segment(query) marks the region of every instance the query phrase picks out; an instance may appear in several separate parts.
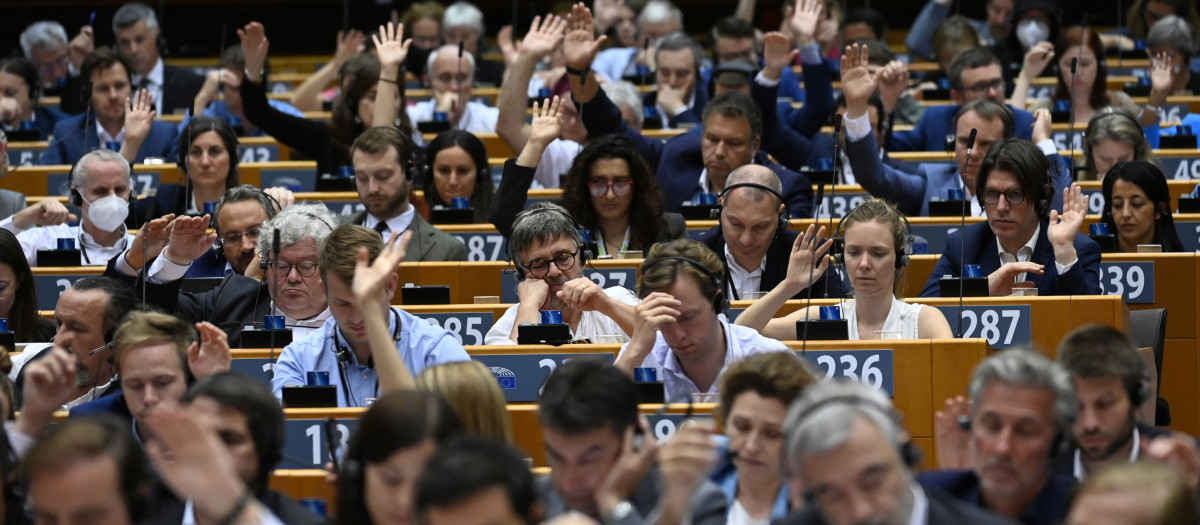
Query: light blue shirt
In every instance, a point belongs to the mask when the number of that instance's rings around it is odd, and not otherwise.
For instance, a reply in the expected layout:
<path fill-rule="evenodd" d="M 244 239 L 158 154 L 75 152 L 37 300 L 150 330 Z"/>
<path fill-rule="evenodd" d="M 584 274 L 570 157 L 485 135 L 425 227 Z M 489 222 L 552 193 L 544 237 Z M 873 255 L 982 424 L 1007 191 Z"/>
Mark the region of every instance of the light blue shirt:
<path fill-rule="evenodd" d="M 345 365 L 345 372 L 349 385 L 350 400 L 346 400 L 346 389 L 342 387 L 342 378 L 336 353 L 336 345 L 346 344 L 332 316 L 319 328 L 300 341 L 295 341 L 284 348 L 277 362 L 271 388 L 277 398 L 282 398 L 282 388 L 286 385 L 304 385 L 308 382 L 306 372 L 314 371 L 329 372 L 330 385 L 336 386 L 339 407 L 365 406 L 367 399 L 378 397 L 378 382 L 376 370 L 367 364 L 358 362 L 354 352 L 349 351 L 350 359 Z M 396 349 L 414 377 L 427 368 L 438 364 L 470 360 L 469 356 L 453 333 L 429 323 L 397 308 L 392 308 L 388 328 L 395 334 L 399 323 L 399 336 Z M 335 344 L 333 334 L 338 329 Z"/>
<path fill-rule="evenodd" d="M 598 52 L 591 65 L 591 70 L 611 81 L 621 81 L 626 73 L 636 73 L 635 60 L 638 49 L 633 47 L 613 48 Z M 649 80 L 653 80 L 653 75 L 648 75 Z"/>

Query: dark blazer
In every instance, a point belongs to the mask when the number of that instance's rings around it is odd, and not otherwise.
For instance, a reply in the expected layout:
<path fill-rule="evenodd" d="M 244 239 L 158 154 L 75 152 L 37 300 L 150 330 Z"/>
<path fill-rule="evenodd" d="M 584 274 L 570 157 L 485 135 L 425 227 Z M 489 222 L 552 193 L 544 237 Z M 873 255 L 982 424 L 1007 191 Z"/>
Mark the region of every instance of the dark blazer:
<path fill-rule="evenodd" d="M 1079 447 L 1072 440 L 1072 446 L 1068 448 L 1059 449 L 1063 451 L 1055 456 L 1053 470 L 1054 474 L 1069 477 L 1074 477 L 1074 461 L 1075 455 Z M 1135 425 L 1140 434 L 1140 438 L 1142 441 L 1142 446 L 1145 446 L 1146 442 L 1159 437 L 1168 436 L 1173 433 L 1168 429 L 1144 424 L 1139 422 Z M 1200 448 L 1200 442 L 1196 445 Z"/>
<path fill-rule="evenodd" d="M 819 158 L 833 158 L 833 139 L 828 135 L 822 134 L 818 131 L 833 110 L 833 102 L 830 94 L 831 88 L 824 88 L 817 92 L 809 92 L 804 108 L 790 113 L 791 122 L 785 123 L 772 109 L 776 107 L 778 85 L 769 87 L 752 80 L 751 85 L 751 95 L 762 115 L 764 129 L 760 149 L 771 155 L 787 168 L 798 170 L 802 166 L 815 167 Z M 828 87 L 830 77 L 826 67 L 813 65 L 805 67 L 804 75 L 806 87 L 820 81 L 809 77 L 822 77 Z"/>
<path fill-rule="evenodd" d="M 768 292 L 780 283 L 786 276 L 789 264 L 791 249 L 799 233 L 793 230 L 786 230 L 773 238 L 766 255 L 766 266 L 761 277 L 759 291 Z M 848 295 L 840 278 L 829 279 L 834 274 L 832 265 L 812 286 L 812 297 L 817 298 L 843 298 Z M 720 225 L 714 227 L 697 239 L 711 249 L 721 260 L 726 269 L 725 274 L 727 280 L 729 275 L 728 264 L 725 254 L 725 242 Z M 807 297 L 807 291 L 802 291 L 792 298 L 803 299 Z M 739 297 L 730 297 L 735 300 Z"/>
<path fill-rule="evenodd" d="M 193 72 L 189 69 L 164 64 L 163 79 L 163 114 L 172 114 L 177 109 L 184 109 L 192 107 L 196 95 L 202 87 L 204 82 L 204 77 Z M 86 112 L 90 93 L 81 92 L 86 81 L 79 76 L 72 77 L 68 75 L 65 80 L 61 90 L 59 109 L 70 114 L 78 114 Z"/>
<path fill-rule="evenodd" d="M 957 500 L 939 490 L 926 488 L 925 494 L 929 501 L 927 525 L 960 525 L 964 524 L 981 525 L 1012 525 L 1010 521 L 985 511 L 977 507 Z M 827 523 L 814 508 L 806 508 L 774 521 L 771 525 L 823 525 Z"/>
<path fill-rule="evenodd" d="M 188 206 L 187 201 L 188 197 L 186 187 L 177 183 L 163 183 L 158 186 L 154 197 L 140 198 L 134 202 L 132 213 L 136 227 L 156 218 L 169 214 L 181 215 L 186 214 Z"/>
<path fill-rule="evenodd" d="M 1051 475 L 1045 485 L 1020 518 L 1019 522 L 1025 525 L 1052 525 L 1063 521 L 1067 515 L 1076 484 L 1075 478 Z M 949 471 L 928 471 L 918 474 L 917 481 L 927 489 L 927 495 L 940 490 L 962 503 L 981 508 L 983 507 L 980 490 L 980 480 L 972 470 L 951 470 Z M 974 523 L 974 521 L 964 521 L 960 523 Z"/>
<path fill-rule="evenodd" d="M 38 160 L 38 165 L 52 165 L 73 164 L 87 152 L 105 146 L 99 143 L 94 118 L 85 119 L 86 115 L 78 115 L 58 121 L 54 129 L 54 138 Z M 136 162 L 141 163 L 147 157 L 160 157 L 169 162 L 177 162 L 177 127 L 167 122 L 157 120 L 153 122 L 151 131 L 137 153 Z"/>
<path fill-rule="evenodd" d="M 414 213 L 413 220 L 408 230 L 413 232 L 404 261 L 405 262 L 467 261 L 467 250 L 464 243 L 427 222 L 419 213 Z M 365 225 L 367 211 L 362 211 L 352 215 L 342 217 L 342 224 Z"/>
<path fill-rule="evenodd" d="M 664 201 L 664 210 L 677 213 L 681 206 L 691 198 L 698 188 L 699 177 L 704 168 L 700 148 L 702 136 L 702 126 L 697 126 L 665 142 L 655 139 L 651 139 L 627 127 L 621 118 L 619 109 L 600 89 L 591 101 L 579 105 L 581 117 L 590 136 L 597 137 L 611 133 L 621 133 L 632 140 L 656 175 Z M 764 165 L 779 175 L 783 189 L 783 194 L 793 218 L 806 218 L 812 215 L 813 198 L 811 184 L 808 178 L 801 174 L 769 160 L 765 152 L 759 151 L 753 163 Z"/>
<path fill-rule="evenodd" d="M 904 131 L 890 132 L 885 144 L 888 151 L 946 151 L 947 136 L 956 133 L 951 127 L 954 116 L 961 106 L 953 105 L 928 107 L 913 129 Z M 1032 138 L 1033 115 L 1026 111 L 1009 107 L 1014 111 L 1014 131 L 1016 137 L 1028 140 Z"/>
<path fill-rule="evenodd" d="M 777 118 L 788 128 L 805 137 L 812 138 L 818 135 L 822 126 L 826 124 L 834 109 L 834 94 L 832 86 L 832 74 L 826 61 L 822 60 L 820 64 L 807 64 L 803 66 L 802 77 L 804 85 L 804 105 L 800 108 L 794 108 L 790 104 L 778 102 L 778 96 L 785 96 L 796 87 L 785 83 L 797 84 L 797 80 L 789 68 L 784 69 L 774 93 L 769 100 L 762 100 L 767 105 L 762 105 L 755 91 L 758 82 L 751 81 L 751 93 L 763 113 L 765 130 L 765 120 Z M 769 108 L 776 107 L 776 115 L 770 115 Z M 795 169 L 793 165 L 781 160 L 786 165 Z"/>
<path fill-rule="evenodd" d="M 268 79 L 264 78 L 259 84 L 247 81 L 241 83 L 239 90 L 243 103 L 243 115 L 263 132 L 273 137 L 280 143 L 316 161 L 318 174 L 337 174 L 339 166 L 351 164 L 348 153 L 335 145 L 330 126 L 325 123 L 294 116 L 280 111 L 269 104 L 265 86 Z"/>
<path fill-rule="evenodd" d="M 286 495 L 277 491 L 268 490 L 257 495 L 257 499 L 277 516 L 282 523 L 289 525 L 325 525 L 327 521 L 317 516 Z M 145 523 L 149 525 L 178 525 L 182 523 L 186 505 L 186 501 L 180 499 L 165 487 L 160 486 L 150 517 Z"/>
<path fill-rule="evenodd" d="M 1099 264 L 1101 255 L 1098 244 L 1085 235 L 1077 233 L 1073 242 L 1077 253 L 1077 261 L 1066 274 L 1059 275 L 1056 267 L 1053 250 L 1046 234 L 1048 223 L 1043 221 L 1030 261 L 1044 266 L 1044 274 L 1028 273 L 1027 280 L 1033 282 L 1040 296 L 1079 295 L 1097 295 L 1101 293 L 1099 282 L 1100 274 Z M 963 243 L 964 236 L 957 231 L 947 238 L 945 249 L 921 293 L 921 297 L 940 297 L 940 279 L 945 275 L 959 276 L 961 267 L 960 250 L 965 252 L 965 264 L 977 264 L 981 266 L 982 275 L 986 276 L 1000 268 L 1000 261 L 996 238 L 988 221 L 967 226 L 965 233 L 965 247 Z"/>
<path fill-rule="evenodd" d="M 846 146 L 846 152 L 849 159 L 857 182 L 869 193 L 895 202 L 902 213 L 909 216 L 929 216 L 929 202 L 934 199 L 946 199 L 946 189 L 958 189 L 962 183 L 957 167 L 953 164 L 920 164 L 916 173 L 909 173 L 895 168 L 880 160 L 876 140 L 872 132 L 858 140 L 849 142 Z M 1056 210 L 1062 210 L 1062 189 L 1070 186 L 1072 180 L 1060 157 L 1056 154 L 1047 157 L 1053 169 L 1054 192 L 1051 207 Z"/>
<path fill-rule="evenodd" d="M 119 388 L 117 388 L 114 395 L 106 395 L 88 402 L 73 407 L 69 412 L 69 417 L 81 417 L 103 415 L 109 415 L 118 417 L 122 420 L 132 422 L 133 418 L 129 408 L 123 391 Z"/>
<path fill-rule="evenodd" d="M 698 125 L 702 123 L 701 116 L 708 101 L 708 91 L 698 86 L 694 91 L 694 102 L 691 107 L 686 108 L 678 114 L 668 119 L 668 128 L 678 128 L 682 124 Z M 657 91 L 650 91 L 643 95 L 642 100 L 645 116 L 644 129 L 661 129 L 661 116 L 656 109 L 657 99 Z"/>

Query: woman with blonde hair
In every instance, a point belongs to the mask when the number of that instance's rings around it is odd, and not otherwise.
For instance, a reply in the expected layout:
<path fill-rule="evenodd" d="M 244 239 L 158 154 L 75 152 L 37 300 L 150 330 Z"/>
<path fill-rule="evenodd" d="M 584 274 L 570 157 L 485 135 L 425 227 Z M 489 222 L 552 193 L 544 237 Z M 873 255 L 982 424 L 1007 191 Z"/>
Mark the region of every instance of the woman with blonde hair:
<path fill-rule="evenodd" d="M 512 444 L 512 430 L 503 393 L 491 371 L 482 363 L 472 360 L 441 364 L 424 370 L 417 378 L 417 387 L 436 394 L 443 398 L 456 414 L 464 431 Z"/>

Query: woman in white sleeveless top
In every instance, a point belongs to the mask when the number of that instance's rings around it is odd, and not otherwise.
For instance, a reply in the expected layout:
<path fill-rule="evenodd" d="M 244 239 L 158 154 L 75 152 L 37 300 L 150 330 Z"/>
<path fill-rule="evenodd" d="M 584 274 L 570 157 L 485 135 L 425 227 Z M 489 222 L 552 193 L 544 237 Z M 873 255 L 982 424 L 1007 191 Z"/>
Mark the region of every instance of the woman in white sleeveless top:
<path fill-rule="evenodd" d="M 919 304 L 909 304 L 898 299 L 900 277 L 908 261 L 908 227 L 901 213 L 892 205 L 882 200 L 871 198 L 852 210 L 838 225 L 838 233 L 844 240 L 844 267 L 850 278 L 855 298 L 840 303 L 842 317 L 848 321 L 850 340 L 880 339 L 885 332 L 893 339 L 898 332 L 901 339 L 953 338 L 953 334 L 943 314 L 935 308 Z M 786 278 L 763 298 L 757 301 L 738 317 L 737 324 L 758 329 L 764 336 L 782 340 L 796 340 L 796 320 L 819 317 L 819 308 L 815 306 L 798 310 L 786 316 L 772 319 L 786 300 L 800 292 L 828 268 L 827 252 L 831 241 L 817 246 L 816 242 L 824 235 L 824 228 L 814 234 L 814 226 L 798 238 L 790 261 Z M 820 261 L 810 280 L 808 268 L 814 260 Z"/>

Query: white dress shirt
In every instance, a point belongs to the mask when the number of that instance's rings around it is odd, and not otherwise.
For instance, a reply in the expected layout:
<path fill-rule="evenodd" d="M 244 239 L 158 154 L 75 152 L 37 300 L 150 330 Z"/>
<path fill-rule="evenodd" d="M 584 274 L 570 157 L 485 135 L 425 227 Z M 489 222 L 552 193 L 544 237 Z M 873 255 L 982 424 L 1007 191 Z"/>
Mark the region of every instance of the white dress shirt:
<path fill-rule="evenodd" d="M 727 263 L 729 281 L 726 292 L 728 298 L 736 300 L 745 299 L 744 292 L 756 292 L 760 290 L 762 276 L 765 269 L 766 259 L 765 255 L 760 261 L 759 265 L 752 270 L 742 268 L 731 253 L 727 242 L 724 247 L 724 253 Z"/>
<path fill-rule="evenodd" d="M 1001 266 L 1008 263 L 1029 261 L 1032 257 L 1037 240 L 1040 234 L 1040 222 L 1033 234 L 1025 244 L 1019 248 L 1016 254 L 1012 254 L 1006 251 L 998 238 L 996 239 Z M 1068 272 L 1078 260 L 1078 257 L 1075 260 L 1065 265 L 1055 262 L 1058 275 L 1062 275 Z M 1022 272 L 1016 276 L 1014 282 L 1025 282 L 1027 279 L 1027 272 Z"/>
<path fill-rule="evenodd" d="M 155 65 L 147 75 L 133 74 L 133 81 L 131 97 L 136 91 L 141 83 L 146 79 L 146 88 L 152 98 L 157 115 L 164 115 L 162 104 L 164 84 L 164 62 L 160 56 Z M 175 108 L 166 108 L 170 110 Z"/>

